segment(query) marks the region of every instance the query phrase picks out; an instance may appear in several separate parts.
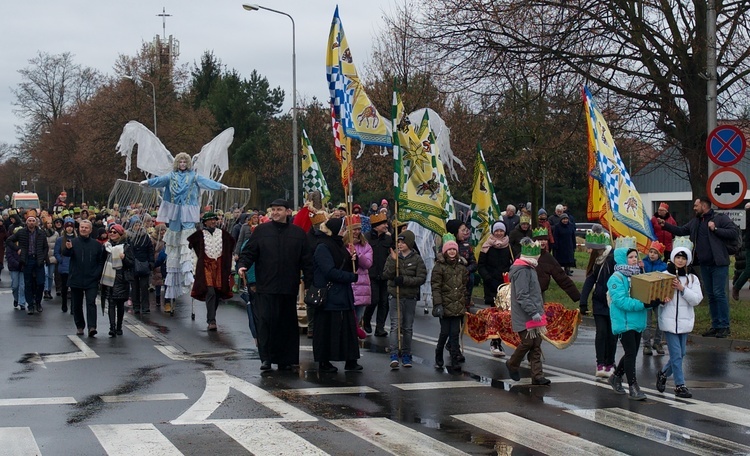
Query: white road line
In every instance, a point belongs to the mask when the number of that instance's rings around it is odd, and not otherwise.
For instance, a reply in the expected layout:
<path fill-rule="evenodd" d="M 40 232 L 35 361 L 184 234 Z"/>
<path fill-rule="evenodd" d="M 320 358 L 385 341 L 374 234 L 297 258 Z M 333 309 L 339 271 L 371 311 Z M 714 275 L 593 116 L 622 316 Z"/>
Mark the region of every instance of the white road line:
<path fill-rule="evenodd" d="M 135 402 L 156 401 L 179 400 L 185 400 L 189 399 L 184 393 L 165 393 L 163 394 L 155 394 L 133 395 L 105 396 L 100 396 L 101 400 L 106 403 Z"/>
<path fill-rule="evenodd" d="M 170 423 L 179 425 L 213 423 L 225 423 L 250 424 L 263 421 L 274 422 L 301 422 L 318 421 L 317 418 L 287 403 L 261 388 L 246 381 L 223 372 L 224 371 L 203 371 L 206 378 L 206 385 L 202 396 L 185 412 Z M 229 395 L 230 389 L 234 389 L 278 414 L 280 418 L 250 419 L 213 419 L 209 418 L 226 399 Z"/>
<path fill-rule="evenodd" d="M 507 412 L 499 412 L 497 413 L 485 413 L 453 415 L 454 418 L 516 443 L 545 454 L 566 455 L 625 455 L 620 452 L 559 430 L 554 429 L 544 425 Z"/>
<path fill-rule="evenodd" d="M 489 384 L 473 381 L 447 381 L 445 382 L 432 382 L 408 383 L 392 384 L 392 386 L 405 391 L 422 390 L 445 389 L 461 388 L 484 387 L 490 386 Z"/>
<path fill-rule="evenodd" d="M 694 454 L 709 456 L 720 454 L 750 454 L 750 447 L 717 437 L 619 408 L 611 408 L 609 409 L 574 410 L 566 410 L 566 412 L 603 425 L 658 443 Z"/>
<path fill-rule="evenodd" d="M 125 456 L 138 455 L 161 456 L 179 456 L 183 455 L 153 424 L 147 423 L 135 424 L 93 425 L 89 426 L 106 452 L 108 456 Z"/>
<path fill-rule="evenodd" d="M 328 455 L 324 451 L 301 437 L 294 432 L 284 428 L 279 422 L 257 421 L 252 421 L 245 423 L 239 423 L 227 420 L 215 424 L 216 426 L 252 453 L 256 455 L 287 455 L 291 456 L 308 455 Z"/>
<path fill-rule="evenodd" d="M 717 403 L 697 403 L 695 404 L 678 404 L 673 406 L 679 409 L 729 422 L 750 428 L 750 411 L 747 409 L 727 404 Z"/>
<path fill-rule="evenodd" d="M 191 355 L 187 355 L 181 352 L 174 347 L 170 346 L 158 345 L 153 346 L 159 351 L 169 358 L 173 360 L 179 361 L 194 360 L 194 359 Z"/>
<path fill-rule="evenodd" d="M 77 402 L 75 398 L 71 397 L 44 397 L 40 398 L 24 398 L 4 399 L 0 399 L 0 406 L 19 406 L 42 405 L 55 405 L 76 404 Z"/>
<path fill-rule="evenodd" d="M 63 362 L 68 361 L 100 358 L 97 354 L 76 335 L 69 335 L 67 336 L 80 351 L 79 352 L 45 355 L 41 356 L 42 363 Z"/>
<path fill-rule="evenodd" d="M 0 454 L 5 455 L 41 455 L 41 452 L 29 427 L 6 427 L 0 429 Z"/>
<path fill-rule="evenodd" d="M 12 294 L 12 289 L 8 288 L 6 289 L 0 289 L 0 294 Z"/>
<path fill-rule="evenodd" d="M 284 392 L 306 396 L 332 395 L 339 394 L 355 394 L 378 393 L 380 392 L 373 388 L 366 386 L 356 386 L 352 387 L 331 387 L 309 388 L 290 389 L 282 390 Z"/>
<path fill-rule="evenodd" d="M 330 420 L 331 423 L 365 440 L 391 454 L 397 455 L 416 454 L 423 456 L 466 456 L 464 452 L 417 431 L 386 418 L 361 418 L 353 419 Z"/>
<path fill-rule="evenodd" d="M 144 338 L 151 338 L 152 336 L 151 332 L 144 326 L 139 324 L 133 324 L 125 323 L 125 327 L 138 336 Z"/>
<path fill-rule="evenodd" d="M 313 351 L 313 347 L 309 345 L 300 345 L 299 349 L 301 350 L 299 351 L 311 352 Z"/>

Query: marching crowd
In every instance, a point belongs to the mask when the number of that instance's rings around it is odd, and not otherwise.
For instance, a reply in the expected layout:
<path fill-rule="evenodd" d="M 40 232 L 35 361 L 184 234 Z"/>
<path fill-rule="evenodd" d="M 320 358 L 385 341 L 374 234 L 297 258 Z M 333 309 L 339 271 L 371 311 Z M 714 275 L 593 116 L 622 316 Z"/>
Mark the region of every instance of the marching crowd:
<path fill-rule="evenodd" d="M 0 248 L 11 275 L 14 307 L 31 315 L 43 312 L 43 301 L 61 297 L 60 311 L 71 313 L 78 334 L 97 335 L 97 298 L 108 311 L 110 337 L 121 336 L 126 305 L 138 316 L 151 311 L 150 292 L 155 293 L 155 305 L 170 313 L 180 290 L 169 290 L 171 274 L 190 281 L 190 296 L 206 303 L 208 331 L 217 331 L 216 305 L 240 290 L 247 305 L 250 327 L 259 351 L 262 370 L 289 370 L 299 363 L 298 297 L 304 295 L 314 359 L 321 373 L 338 372 L 333 362 L 343 362 L 346 371 L 360 371 L 358 338 L 387 336 L 391 369 L 412 367 L 413 321 L 425 286 L 431 291 L 432 314 L 440 320 L 440 332 L 435 354 L 435 368 L 444 368 L 444 351 L 448 351 L 451 369 L 465 363 L 459 338 L 467 312 L 472 312 L 472 289 L 482 281 L 485 303 L 493 307 L 500 285 L 509 282 L 512 329 L 522 340 L 506 363 L 511 379 L 520 379 L 519 366 L 525 356 L 530 363 L 532 384 L 549 385 L 542 368 L 541 340 L 547 324 L 543 296 L 553 279 L 586 315 L 590 305 L 596 327 L 596 377 L 607 378 L 615 392 L 639 401 L 645 398 L 638 385 L 635 360 L 642 346 L 643 355 L 663 354 L 665 341 L 670 360 L 656 378 L 656 389 L 664 392 L 667 378 L 674 375 L 675 395 L 690 398 L 682 368 L 687 336 L 694 329 L 694 308 L 707 294 L 712 326 L 704 337 L 729 337 L 729 303 L 725 290 L 734 225 L 725 215 L 714 212 L 705 197 L 694 201 L 694 218 L 679 226 L 663 202 L 651 220 L 659 240 L 651 242 L 648 255 L 640 259 L 633 238 L 621 237 L 614 240 L 597 224 L 585 235 L 590 257 L 581 291 L 570 278 L 576 246 L 575 221 L 562 204 L 550 215 L 540 208 L 534 221 L 526 205 L 507 207 L 501 219 L 489 224 L 489 237 L 474 250 L 470 242 L 471 230 L 464 218 L 446 221 L 446 235 L 432 239 L 434 263 L 428 270 L 414 232 L 396 221 L 386 199 L 363 210 L 358 204 L 325 210 L 315 194 L 295 213 L 286 200 L 276 199 L 266 211 L 234 209 L 226 213 L 202 207 L 198 229 L 184 227 L 184 244 L 191 253 L 170 262 L 165 240 L 169 224 L 157 221 L 157 209 L 137 205 L 104 209 L 68 205 L 63 191 L 50 211 L 3 211 L 0 227 Z M 673 275 L 671 297 L 644 303 L 630 296 L 631 277 L 650 271 L 665 271 Z M 506 357 L 500 337 L 491 340 L 490 351 L 496 357 Z M 746 273 L 734 282 L 733 295 L 746 283 Z M 618 340 L 625 353 L 615 362 Z"/>

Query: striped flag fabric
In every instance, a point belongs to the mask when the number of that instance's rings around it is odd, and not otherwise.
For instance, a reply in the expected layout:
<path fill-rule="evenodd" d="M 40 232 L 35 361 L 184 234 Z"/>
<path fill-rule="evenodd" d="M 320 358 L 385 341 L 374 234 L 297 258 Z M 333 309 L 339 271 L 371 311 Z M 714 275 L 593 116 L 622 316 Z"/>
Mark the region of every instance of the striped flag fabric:
<path fill-rule="evenodd" d="M 330 192 L 321 168 L 311 143 L 304 129 L 302 129 L 302 183 L 304 192 L 309 193 L 318 190 L 321 194 L 323 204 L 327 203 L 330 199 Z"/>
<path fill-rule="evenodd" d="M 475 255 L 478 261 L 481 245 L 485 242 L 491 233 L 491 224 L 501 219 L 501 211 L 497 199 L 494 187 L 483 154 L 481 146 L 477 144 L 477 151 L 473 176 L 470 225 L 471 231 L 470 243 L 474 248 Z"/>

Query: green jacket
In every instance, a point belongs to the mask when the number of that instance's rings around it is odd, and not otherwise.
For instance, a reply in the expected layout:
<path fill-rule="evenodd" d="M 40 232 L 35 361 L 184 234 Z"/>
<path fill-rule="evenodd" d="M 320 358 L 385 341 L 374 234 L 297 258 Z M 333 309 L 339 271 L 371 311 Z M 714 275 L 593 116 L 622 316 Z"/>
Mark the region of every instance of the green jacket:
<path fill-rule="evenodd" d="M 465 312 L 466 307 L 468 274 L 467 263 L 465 259 L 459 256 L 456 261 L 449 262 L 442 254 L 438 254 L 435 265 L 432 271 L 431 283 L 434 307 L 443 306 L 443 317 L 449 317 L 462 316 Z"/>
<path fill-rule="evenodd" d="M 412 250 L 405 258 L 399 252 L 398 268 L 399 272 L 398 275 L 404 277 L 404 283 L 399 288 L 398 297 L 416 299 L 419 297 L 419 292 L 420 286 L 426 282 L 427 272 L 424 262 L 419 254 Z M 395 279 L 396 277 L 396 261 L 388 255 L 381 278 L 388 279 L 388 293 L 393 296 L 397 296 Z"/>

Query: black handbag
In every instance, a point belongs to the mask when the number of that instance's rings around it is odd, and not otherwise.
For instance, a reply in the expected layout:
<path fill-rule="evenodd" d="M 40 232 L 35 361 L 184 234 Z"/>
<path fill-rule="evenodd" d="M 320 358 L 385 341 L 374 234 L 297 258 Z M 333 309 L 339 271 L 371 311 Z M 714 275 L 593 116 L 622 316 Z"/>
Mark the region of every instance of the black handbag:
<path fill-rule="evenodd" d="M 326 298 L 328 290 L 331 284 L 329 282 L 326 287 L 320 288 L 313 285 L 305 291 L 304 302 L 307 306 L 314 307 L 322 307 L 325 303 Z"/>
<path fill-rule="evenodd" d="M 151 272 L 148 261 L 142 261 L 135 258 L 134 273 L 135 277 L 140 277 L 149 276 Z"/>

